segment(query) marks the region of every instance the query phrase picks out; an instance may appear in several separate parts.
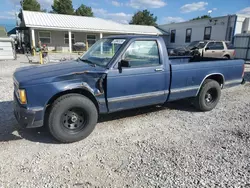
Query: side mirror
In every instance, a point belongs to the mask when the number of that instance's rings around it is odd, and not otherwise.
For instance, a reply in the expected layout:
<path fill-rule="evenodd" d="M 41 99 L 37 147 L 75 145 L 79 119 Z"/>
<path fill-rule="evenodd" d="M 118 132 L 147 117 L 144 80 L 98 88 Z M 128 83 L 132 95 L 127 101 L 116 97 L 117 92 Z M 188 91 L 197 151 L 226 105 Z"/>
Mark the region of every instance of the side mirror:
<path fill-rule="evenodd" d="M 207 47 L 206 46 L 205 51 L 209 50 L 209 47 Z"/>
<path fill-rule="evenodd" d="M 118 64 L 118 68 L 120 73 L 122 72 L 122 67 L 130 67 L 130 65 L 129 61 L 125 60 L 121 60 Z"/>
<path fill-rule="evenodd" d="M 121 60 L 120 64 L 121 62 L 121 67 L 130 67 L 130 62 L 126 60 Z"/>

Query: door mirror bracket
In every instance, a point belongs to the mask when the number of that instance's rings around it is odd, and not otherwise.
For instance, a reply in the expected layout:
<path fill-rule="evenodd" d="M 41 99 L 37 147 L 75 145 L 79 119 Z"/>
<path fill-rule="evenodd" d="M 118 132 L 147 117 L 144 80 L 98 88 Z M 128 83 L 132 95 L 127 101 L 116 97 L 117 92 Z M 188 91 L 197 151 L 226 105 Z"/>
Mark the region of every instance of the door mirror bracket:
<path fill-rule="evenodd" d="M 122 73 L 122 67 L 128 67 L 126 68 L 130 67 L 130 62 L 126 60 L 121 60 L 118 64 L 118 68 L 120 73 Z"/>

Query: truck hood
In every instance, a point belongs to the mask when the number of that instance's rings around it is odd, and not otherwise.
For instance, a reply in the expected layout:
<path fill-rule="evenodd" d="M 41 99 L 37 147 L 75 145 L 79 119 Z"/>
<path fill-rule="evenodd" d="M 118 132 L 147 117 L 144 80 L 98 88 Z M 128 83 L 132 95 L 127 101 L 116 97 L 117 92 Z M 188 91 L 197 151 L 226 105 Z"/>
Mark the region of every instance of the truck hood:
<path fill-rule="evenodd" d="M 63 77 L 73 75 L 86 74 L 84 73 L 96 74 L 105 73 L 106 69 L 102 67 L 96 66 L 95 67 L 86 63 L 79 61 L 75 60 L 73 61 L 63 62 L 44 65 L 39 65 L 24 67 L 16 69 L 15 73 L 14 74 L 14 79 L 16 83 L 20 86 L 38 84 L 50 82 L 57 81 L 57 79 Z"/>

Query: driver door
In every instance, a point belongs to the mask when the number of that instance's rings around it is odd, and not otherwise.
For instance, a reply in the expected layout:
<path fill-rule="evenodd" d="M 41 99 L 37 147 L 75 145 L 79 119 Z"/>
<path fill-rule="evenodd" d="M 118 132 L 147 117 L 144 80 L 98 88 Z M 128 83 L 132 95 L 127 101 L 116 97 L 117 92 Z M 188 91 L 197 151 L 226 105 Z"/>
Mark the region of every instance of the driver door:
<path fill-rule="evenodd" d="M 166 80 L 166 76 L 164 66 L 160 57 L 158 44 L 157 40 L 137 40 L 130 42 L 125 52 L 120 58 L 128 62 L 128 66 L 121 69 L 116 68 L 112 69 L 108 72 L 107 81 L 107 97 L 109 110 L 110 112 L 150 105 L 155 104 L 163 103 L 166 101 L 168 94 L 167 90 L 168 86 L 169 80 Z"/>

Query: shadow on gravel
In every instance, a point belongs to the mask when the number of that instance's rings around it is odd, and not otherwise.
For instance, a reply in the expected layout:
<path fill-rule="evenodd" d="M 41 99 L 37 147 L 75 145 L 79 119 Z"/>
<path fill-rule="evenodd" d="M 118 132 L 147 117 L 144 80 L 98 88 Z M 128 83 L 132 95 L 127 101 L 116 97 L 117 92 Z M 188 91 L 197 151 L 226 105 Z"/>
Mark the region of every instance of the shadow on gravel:
<path fill-rule="evenodd" d="M 112 114 L 103 115 L 99 118 L 99 122 L 104 122 L 116 120 L 125 118 L 137 116 L 142 115 L 146 115 L 149 113 L 160 111 L 168 109 L 173 110 L 185 111 L 192 112 L 198 112 L 192 105 L 189 100 L 185 99 L 186 100 L 181 100 L 173 102 L 168 103 L 162 106 L 161 105 L 157 106 L 153 106 L 138 108 L 139 109 L 125 110 L 125 111 L 110 113 Z"/>
<path fill-rule="evenodd" d="M 244 77 L 245 81 L 250 82 L 250 72 L 245 72 L 245 73 Z"/>
<path fill-rule="evenodd" d="M 167 108 L 181 111 L 194 112 L 201 112 L 195 108 L 190 99 L 184 99 L 182 100 L 176 101 L 165 104 L 165 108 L 166 106 Z"/>
<path fill-rule="evenodd" d="M 8 101 L 6 102 L 0 102 L 0 142 L 5 142 L 19 140 L 23 139 L 28 140 L 33 142 L 50 143 L 59 143 L 55 141 L 44 127 L 32 129 L 24 129 L 18 126 L 18 123 L 17 123 L 13 114 L 13 103 L 12 101 Z"/>
<path fill-rule="evenodd" d="M 56 141 L 55 141 L 45 127 L 38 128 L 32 129 L 26 129 L 19 127 L 17 122 L 15 119 L 13 112 L 13 101 L 8 101 L 6 102 L 0 102 L 0 142 L 5 142 L 19 140 L 23 139 L 35 142 L 54 144 L 60 144 Z M 162 106 L 152 106 L 129 110 L 113 113 L 105 115 L 101 115 L 98 121 L 99 123 L 104 122 L 116 120 L 124 118 L 133 117 L 141 115 L 146 115 L 153 112 L 160 111 L 168 109 L 174 109 L 184 111 L 188 111 L 195 112 L 196 110 L 187 101 L 183 100 L 182 101 L 172 102 Z"/>
<path fill-rule="evenodd" d="M 143 115 L 147 115 L 149 113 L 155 112 L 163 110 L 167 109 L 166 108 L 165 106 L 151 106 L 147 107 L 143 107 L 141 108 L 128 110 L 116 112 L 108 114 L 102 115 L 100 117 L 98 122 L 100 123 L 103 122 L 111 121 L 125 118 L 138 116 Z"/>

